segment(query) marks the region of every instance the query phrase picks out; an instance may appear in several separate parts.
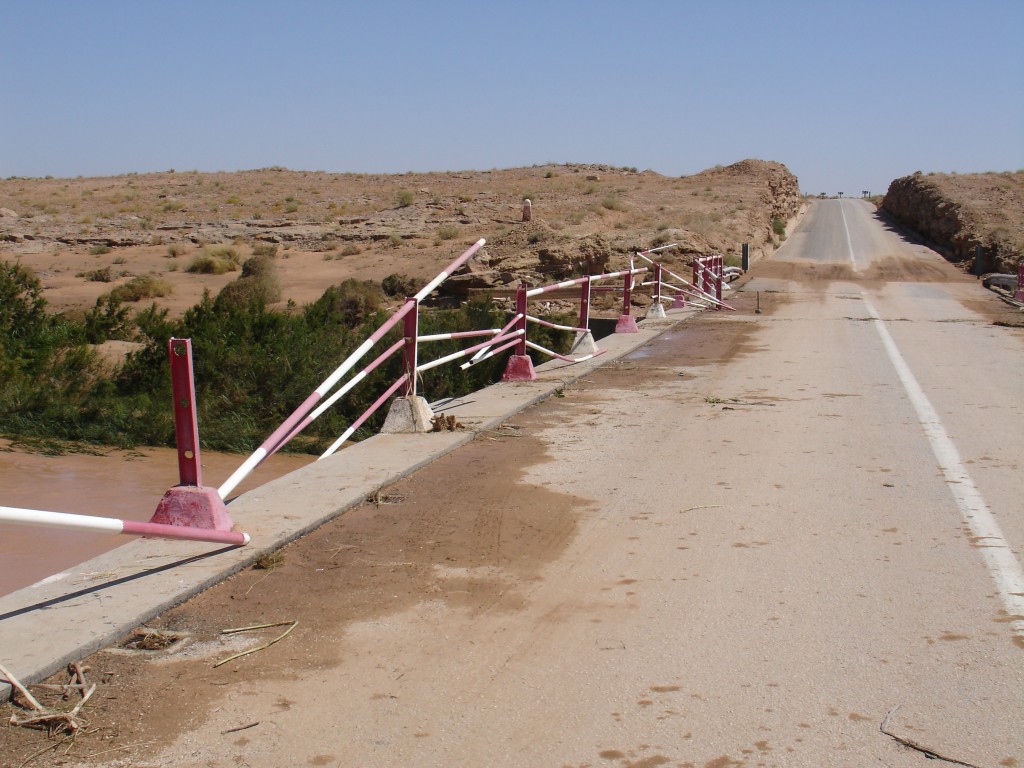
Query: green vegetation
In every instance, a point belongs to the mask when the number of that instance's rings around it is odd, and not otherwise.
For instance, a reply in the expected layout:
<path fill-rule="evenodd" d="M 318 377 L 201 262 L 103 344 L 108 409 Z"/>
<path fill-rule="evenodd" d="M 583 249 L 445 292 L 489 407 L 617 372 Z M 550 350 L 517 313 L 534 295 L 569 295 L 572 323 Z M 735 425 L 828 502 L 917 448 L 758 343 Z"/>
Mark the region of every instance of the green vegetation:
<path fill-rule="evenodd" d="M 111 252 L 111 248 L 108 244 L 104 243 L 102 244 L 98 244 L 90 247 L 88 251 L 90 255 L 103 255 Z"/>
<path fill-rule="evenodd" d="M 779 217 L 772 218 L 772 227 L 774 234 L 784 239 L 786 235 L 786 226 L 784 221 Z"/>
<path fill-rule="evenodd" d="M 414 201 L 414 193 L 410 190 L 403 189 L 397 192 L 395 200 L 398 207 L 408 207 L 412 205 Z"/>
<path fill-rule="evenodd" d="M 311 391 L 387 317 L 384 291 L 379 283 L 351 279 L 327 289 L 317 302 L 280 312 L 267 307 L 276 284 L 270 257 L 251 257 L 242 268 L 242 275 L 215 298 L 208 294 L 176 321 L 154 305 L 132 314 L 112 292 L 102 297 L 81 323 L 62 315 L 47 315 L 40 281 L 21 265 L 0 262 L 0 434 L 22 440 L 78 442 L 121 446 L 173 444 L 173 417 L 166 345 L 169 337 L 192 338 L 200 431 L 204 447 L 241 452 L 252 451 Z M 402 355 L 395 355 L 371 374 L 342 401 L 291 443 L 289 450 L 321 452 L 402 373 Z M 463 371 L 456 365 L 439 366 L 420 376 L 420 387 L 431 399 L 461 395 L 496 381 L 505 365 L 502 355 Z M 420 321 L 421 334 L 502 326 L 507 319 L 485 297 L 455 309 L 422 311 Z M 110 339 L 134 340 L 143 344 L 115 374 L 106 373 L 91 345 Z M 531 338 L 551 349 L 566 350 L 572 334 L 540 328 L 531 330 Z M 421 354 L 432 360 L 465 347 L 457 340 L 430 344 Z M 418 287 L 412 279 L 394 274 L 385 281 L 387 290 L 410 294 Z M 355 435 L 360 438 L 377 433 L 385 415 L 384 408 Z M 380 351 L 400 337 L 398 328 L 377 344 Z"/>

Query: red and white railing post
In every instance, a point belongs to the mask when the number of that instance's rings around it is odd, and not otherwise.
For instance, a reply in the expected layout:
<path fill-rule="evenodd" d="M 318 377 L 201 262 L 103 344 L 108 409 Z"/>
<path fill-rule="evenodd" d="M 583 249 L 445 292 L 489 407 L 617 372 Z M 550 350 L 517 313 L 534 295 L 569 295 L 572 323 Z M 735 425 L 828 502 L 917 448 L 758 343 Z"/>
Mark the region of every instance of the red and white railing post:
<path fill-rule="evenodd" d="M 1024 262 L 1018 265 L 1018 270 L 1017 287 L 1013 298 L 1018 301 L 1024 301 Z"/>
<path fill-rule="evenodd" d="M 653 298 L 655 302 L 660 304 L 662 297 L 662 283 L 663 279 L 662 272 L 662 264 L 659 262 L 654 264 L 654 272 L 655 294 Z"/>
<path fill-rule="evenodd" d="M 624 274 L 623 305 L 622 312 L 616 324 L 615 333 L 638 333 L 639 331 L 636 321 L 631 314 L 631 303 L 632 285 L 634 278 L 634 271 L 631 269 Z"/>
<path fill-rule="evenodd" d="M 170 363 L 180 484 L 168 490 L 159 503 L 149 523 L 166 526 L 175 526 L 229 532 L 234 525 L 216 488 L 202 486 L 200 457 L 191 340 L 171 338 L 167 344 Z"/>
<path fill-rule="evenodd" d="M 532 360 L 527 353 L 526 335 L 527 331 L 527 308 L 528 304 L 527 287 L 525 283 L 520 283 L 517 289 L 516 298 L 516 313 L 518 317 L 515 328 L 520 334 L 512 354 L 507 361 L 506 369 L 502 377 L 502 381 L 534 381 L 537 377 Z"/>
<path fill-rule="evenodd" d="M 722 295 L 724 274 L 724 257 L 721 255 L 717 255 L 713 257 L 714 271 L 716 299 L 718 303 L 714 306 L 715 310 L 721 310 Z"/>
<path fill-rule="evenodd" d="M 417 397 L 417 378 L 415 374 L 418 364 L 418 300 L 414 297 L 407 297 L 405 303 L 414 305 L 405 316 L 403 332 L 404 337 L 403 356 L 405 370 L 409 377 L 404 388 L 404 397 Z"/>
<path fill-rule="evenodd" d="M 177 455 L 179 474 L 179 484 L 185 486 L 202 486 L 199 443 L 191 339 L 179 339 L 171 338 L 168 344 L 172 389 Z"/>
<path fill-rule="evenodd" d="M 589 314 L 591 294 L 591 279 L 588 275 L 581 284 L 579 325 L 582 328 L 589 328 Z"/>

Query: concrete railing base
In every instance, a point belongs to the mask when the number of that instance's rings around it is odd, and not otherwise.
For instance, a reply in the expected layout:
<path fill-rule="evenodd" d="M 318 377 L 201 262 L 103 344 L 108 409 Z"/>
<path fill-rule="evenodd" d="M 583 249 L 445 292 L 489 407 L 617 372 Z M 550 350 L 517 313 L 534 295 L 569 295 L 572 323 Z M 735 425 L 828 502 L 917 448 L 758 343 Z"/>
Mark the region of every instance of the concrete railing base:
<path fill-rule="evenodd" d="M 396 434 L 430 432 L 433 428 L 433 413 L 425 399 L 420 396 L 397 397 L 393 402 L 380 432 L 387 434 Z"/>

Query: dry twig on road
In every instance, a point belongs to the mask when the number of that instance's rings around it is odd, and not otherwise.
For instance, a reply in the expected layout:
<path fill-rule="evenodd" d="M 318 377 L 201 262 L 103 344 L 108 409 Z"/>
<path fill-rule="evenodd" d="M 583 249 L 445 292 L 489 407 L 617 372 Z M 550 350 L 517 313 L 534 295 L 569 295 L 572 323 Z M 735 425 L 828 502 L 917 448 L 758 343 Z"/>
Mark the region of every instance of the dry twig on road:
<path fill-rule="evenodd" d="M 228 662 L 257 652 L 268 648 L 283 639 L 294 630 L 299 622 L 297 620 L 290 622 L 281 622 L 269 624 L 257 625 L 249 627 L 231 629 L 222 631 L 222 634 L 231 634 L 274 626 L 282 626 L 286 624 L 290 624 L 287 630 L 279 636 L 268 642 L 260 646 L 233 655 L 215 663 L 214 668 L 218 667 Z"/>
<path fill-rule="evenodd" d="M 953 764 L 970 768 L 979 768 L 978 766 L 952 758 L 947 757 L 921 745 L 913 741 L 899 736 L 887 729 L 889 722 L 893 714 L 899 709 L 901 705 L 897 705 L 888 712 L 879 727 L 881 732 L 906 747 L 922 753 L 929 759 L 941 760 Z"/>

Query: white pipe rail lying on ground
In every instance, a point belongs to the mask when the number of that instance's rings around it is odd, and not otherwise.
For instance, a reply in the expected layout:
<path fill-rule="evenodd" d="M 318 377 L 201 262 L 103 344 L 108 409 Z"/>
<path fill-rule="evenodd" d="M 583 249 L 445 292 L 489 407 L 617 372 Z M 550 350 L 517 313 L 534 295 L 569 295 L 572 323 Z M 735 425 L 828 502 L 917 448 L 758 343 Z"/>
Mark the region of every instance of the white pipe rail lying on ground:
<path fill-rule="evenodd" d="M 250 537 L 247 533 L 133 521 L 104 517 L 0 506 L 0 521 L 104 533 L 149 536 L 182 540 L 188 540 L 241 546 L 250 543 Z"/>

